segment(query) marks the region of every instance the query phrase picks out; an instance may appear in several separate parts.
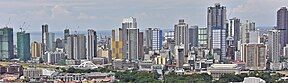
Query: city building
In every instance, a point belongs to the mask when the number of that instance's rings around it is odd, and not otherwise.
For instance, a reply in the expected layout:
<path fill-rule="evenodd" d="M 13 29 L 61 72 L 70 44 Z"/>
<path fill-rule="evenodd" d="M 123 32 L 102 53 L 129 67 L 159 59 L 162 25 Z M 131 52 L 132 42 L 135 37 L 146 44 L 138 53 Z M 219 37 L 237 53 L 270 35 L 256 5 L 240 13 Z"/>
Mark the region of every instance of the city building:
<path fill-rule="evenodd" d="M 36 78 L 40 78 L 41 75 L 43 75 L 42 70 L 43 69 L 32 68 L 26 68 L 28 69 L 24 69 L 23 72 L 23 76 L 26 77 L 31 78 L 29 79 Z"/>
<path fill-rule="evenodd" d="M 67 38 L 70 34 L 70 33 L 69 29 L 65 29 L 64 32 L 64 44 L 68 43 L 67 42 Z"/>
<path fill-rule="evenodd" d="M 139 32 L 138 35 L 138 46 L 137 44 L 138 48 L 138 60 L 142 61 L 144 58 L 144 33 L 143 32 Z M 161 41 L 161 43 L 162 43 L 162 42 Z"/>
<path fill-rule="evenodd" d="M 233 45 L 234 47 L 235 45 L 237 49 L 238 42 L 240 39 L 240 25 L 241 27 L 240 19 L 236 18 L 231 18 L 233 19 L 229 19 L 229 22 L 227 30 L 227 35 L 228 37 L 232 37 L 233 39 L 233 43 L 232 41 Z M 236 48 L 235 50 L 237 50 Z"/>
<path fill-rule="evenodd" d="M 91 60 L 95 57 L 97 57 L 97 38 L 96 31 L 95 31 L 91 29 L 88 30 L 88 34 L 87 38 L 88 36 L 87 40 L 88 38 L 88 43 L 87 47 L 88 47 L 87 51 L 87 55 L 86 59 L 89 60 Z"/>
<path fill-rule="evenodd" d="M 188 34 L 189 34 L 189 49 L 191 49 L 191 47 L 198 47 L 199 43 L 198 45 L 198 26 L 190 26 Z"/>
<path fill-rule="evenodd" d="M 46 24 L 42 25 L 42 37 L 41 35 L 42 41 L 42 47 L 41 45 L 42 49 L 42 53 L 44 54 L 48 48 L 47 49 L 48 37 L 49 37 L 48 26 L 49 25 Z"/>
<path fill-rule="evenodd" d="M 263 44 L 259 43 L 246 43 L 242 45 L 241 50 L 242 61 L 246 63 L 245 64 L 246 68 L 244 69 L 255 70 L 265 70 L 266 68 L 266 62 L 267 50 L 267 46 Z"/>
<path fill-rule="evenodd" d="M 120 28 L 118 29 L 112 30 L 112 36 L 111 40 L 112 44 L 111 42 L 112 57 L 113 61 L 115 59 L 124 59 L 125 55 L 124 57 L 123 51 L 123 47 L 122 34 L 122 29 Z"/>
<path fill-rule="evenodd" d="M 47 47 L 46 51 L 55 51 L 55 44 L 54 46 L 55 38 L 55 33 L 48 32 L 48 39 L 46 45 L 46 49 Z"/>
<path fill-rule="evenodd" d="M 213 64 L 209 67 L 208 67 L 207 71 L 209 75 L 210 74 L 213 78 L 219 78 L 222 76 L 220 75 L 227 74 L 234 74 L 232 75 L 240 74 L 240 68 L 236 65 L 238 64 Z"/>
<path fill-rule="evenodd" d="M 128 40 L 127 39 L 128 43 L 127 41 L 128 47 L 128 52 L 127 50 L 128 55 L 126 59 L 126 60 L 133 61 L 138 61 L 139 59 L 139 52 L 138 48 L 139 50 L 138 43 L 139 45 L 138 34 L 139 36 L 138 32 L 139 34 L 139 29 L 137 28 L 130 28 L 126 29 L 128 30 L 128 36 L 127 34 Z"/>
<path fill-rule="evenodd" d="M 13 63 L 11 64 L 9 64 L 7 68 L 7 74 L 17 74 L 21 76 L 22 74 L 23 76 L 23 66 L 19 64 Z"/>
<path fill-rule="evenodd" d="M 15 58 L 14 53 L 13 38 L 13 30 L 12 28 L 4 27 L 5 28 L 1 28 L 0 31 L 0 60 L 9 60 L 13 58 Z"/>
<path fill-rule="evenodd" d="M 245 77 L 243 82 L 241 83 L 266 83 L 266 81 L 260 78 L 256 77 Z"/>
<path fill-rule="evenodd" d="M 198 30 L 198 41 L 199 47 L 206 48 L 208 48 L 208 38 L 207 40 L 208 36 L 207 38 L 208 33 L 206 32 L 208 32 L 206 27 L 199 27 Z"/>
<path fill-rule="evenodd" d="M 287 43 L 288 45 L 288 30 L 287 32 L 288 28 L 288 11 L 286 7 L 284 7 L 280 8 L 277 12 L 277 24 L 276 28 L 277 30 L 281 30 L 280 34 L 281 32 L 280 44 L 280 48 L 283 48 Z"/>
<path fill-rule="evenodd" d="M 269 30 L 268 35 L 268 47 L 267 45 L 268 50 L 268 54 L 270 58 L 269 58 L 272 63 L 279 63 L 280 61 L 280 54 L 281 56 L 280 52 L 280 48 L 281 50 L 280 45 L 280 36 L 281 38 L 280 33 L 282 31 L 278 30 Z"/>
<path fill-rule="evenodd" d="M 35 41 L 33 43 L 32 41 L 31 48 L 31 54 L 32 58 L 36 58 L 41 56 L 42 55 L 41 50 L 41 44 Z"/>
<path fill-rule="evenodd" d="M 248 32 L 256 30 L 255 26 L 255 22 L 251 22 L 248 20 L 245 21 L 245 22 L 241 24 L 241 28 L 240 31 L 241 35 L 240 33 L 241 44 L 245 43 L 249 43 L 249 35 L 250 33 Z"/>
<path fill-rule="evenodd" d="M 285 47 L 283 47 L 283 55 L 284 57 L 288 57 L 288 45 L 287 43 Z"/>
<path fill-rule="evenodd" d="M 207 14 L 207 21 L 208 39 L 208 49 L 212 52 L 210 52 L 214 57 L 215 60 L 219 62 L 225 61 L 226 53 L 226 8 L 225 6 L 221 6 L 220 3 L 216 3 L 214 7 L 208 7 Z"/>
<path fill-rule="evenodd" d="M 185 55 L 183 54 L 185 54 L 184 51 L 185 53 L 184 49 L 185 49 L 183 45 L 184 44 L 181 45 L 177 46 L 179 45 L 175 46 L 175 58 L 174 58 L 176 62 L 176 70 L 183 70 L 183 65 L 185 61 L 184 60 Z"/>
<path fill-rule="evenodd" d="M 189 46 L 189 41 L 188 26 L 189 25 L 184 22 L 184 19 L 180 19 L 178 24 L 174 25 L 174 35 L 175 45 L 178 46 L 183 45 L 184 47 L 184 56 L 188 56 Z M 188 62 L 187 61 L 187 57 L 184 57 L 183 60 L 185 60 L 184 63 Z"/>
<path fill-rule="evenodd" d="M 162 34 L 162 30 L 161 30 L 158 28 L 148 28 L 147 30 L 146 28 L 145 35 L 145 40 L 146 44 L 145 44 L 149 51 L 154 50 L 160 50 L 162 47 L 162 41 L 163 41 L 162 37 L 163 39 Z"/>
<path fill-rule="evenodd" d="M 129 34 L 133 37 L 135 38 L 138 37 L 138 30 L 135 29 L 137 29 L 137 23 L 136 18 L 132 17 L 128 17 L 130 18 L 124 18 L 122 22 L 122 34 L 123 48 L 122 53 L 123 51 L 123 55 L 127 61 L 128 60 L 131 59 L 127 57 L 131 57 L 128 55 L 130 54 L 129 49 L 132 49 L 130 48 L 128 47 L 132 45 L 129 45 L 129 41 L 127 40 L 132 39 L 128 37 Z M 137 48 L 135 49 L 133 49 L 135 53 L 136 52 L 139 51 L 138 50 L 137 49 L 139 47 L 134 47 L 134 48 Z M 129 33 L 128 29 L 129 29 L 132 28 Z M 139 39 L 136 39 L 133 41 L 137 41 Z M 132 56 L 136 56 L 138 55 L 134 55 Z M 138 45 L 136 44 L 135 44 L 133 45 Z M 131 33 L 134 32 L 133 34 Z M 136 33 L 135 31 L 136 30 Z M 137 51 L 135 51 L 136 50 L 137 50 Z"/>
<path fill-rule="evenodd" d="M 60 49 L 58 48 L 54 51 L 46 51 L 43 57 L 44 62 L 48 63 L 49 64 L 60 64 L 60 63 L 65 61 L 66 54 L 63 49 Z"/>
<path fill-rule="evenodd" d="M 71 34 L 73 35 L 69 35 L 67 38 L 67 43 L 65 47 L 65 50 L 67 54 L 68 54 L 67 59 L 79 60 L 86 59 L 86 38 L 84 34 Z"/>
<path fill-rule="evenodd" d="M 30 33 L 26 33 L 25 31 L 20 31 L 22 32 L 17 32 L 17 55 L 20 59 L 22 61 L 26 61 L 31 60 L 31 56 L 30 45 Z"/>

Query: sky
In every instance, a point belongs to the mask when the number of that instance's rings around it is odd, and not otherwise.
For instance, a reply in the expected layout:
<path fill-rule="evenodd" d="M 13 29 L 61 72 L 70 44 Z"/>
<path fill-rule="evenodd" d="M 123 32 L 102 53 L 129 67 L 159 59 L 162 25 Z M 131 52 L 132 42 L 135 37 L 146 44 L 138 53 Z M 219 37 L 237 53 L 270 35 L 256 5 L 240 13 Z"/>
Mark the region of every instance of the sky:
<path fill-rule="evenodd" d="M 14 28 L 14 31 L 19 31 L 20 26 L 21 27 L 28 32 L 41 32 L 41 24 L 49 24 L 49 31 L 61 31 L 67 28 L 71 29 L 73 31 L 85 31 L 88 29 L 95 29 L 96 31 L 103 30 L 109 30 L 121 27 L 122 18 L 133 17 L 137 18 L 138 26 L 141 30 L 149 27 L 155 27 L 165 29 L 172 29 L 179 19 L 184 19 L 190 25 L 197 25 L 201 27 L 205 27 L 206 25 L 207 7 L 212 6 L 216 3 L 226 6 L 227 10 L 227 18 L 231 18 L 236 17 L 242 20 L 250 20 L 256 22 L 257 27 L 270 27 L 275 26 L 276 22 L 276 14 L 277 10 L 284 6 L 288 6 L 288 0 L 0 0 L 0 27 L 4 27 L 6 26 Z"/>

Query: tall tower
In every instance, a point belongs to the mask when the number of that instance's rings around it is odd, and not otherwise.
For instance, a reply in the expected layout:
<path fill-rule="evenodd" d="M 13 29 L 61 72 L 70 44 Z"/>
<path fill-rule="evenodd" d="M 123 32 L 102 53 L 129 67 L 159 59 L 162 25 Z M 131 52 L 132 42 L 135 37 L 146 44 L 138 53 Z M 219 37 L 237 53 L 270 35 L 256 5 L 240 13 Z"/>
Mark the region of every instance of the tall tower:
<path fill-rule="evenodd" d="M 249 43 L 250 39 L 249 41 L 249 36 L 250 32 L 249 34 L 250 31 L 255 31 L 256 30 L 255 26 L 255 22 L 252 22 L 248 20 L 245 21 L 245 22 L 241 24 L 240 34 L 241 32 L 240 36 L 241 40 L 241 44 L 245 43 Z"/>
<path fill-rule="evenodd" d="M 122 31 L 123 29 L 122 33 L 123 49 L 123 55 L 124 55 L 126 60 L 129 60 L 130 58 L 129 53 L 132 53 L 128 51 L 130 50 L 128 49 L 132 49 L 127 47 L 132 45 L 129 45 L 129 43 L 128 39 L 132 39 L 128 37 L 128 34 L 134 34 L 130 36 L 132 37 L 136 36 L 135 37 L 138 35 L 138 31 L 137 33 L 133 33 L 135 32 L 135 29 L 137 29 L 137 25 L 136 18 L 132 17 L 128 17 L 130 18 L 124 18 L 122 22 Z M 128 29 L 131 29 L 129 33 Z M 138 41 L 136 40 L 138 39 L 134 40 L 134 41 Z M 133 49 L 136 50 L 138 49 Z M 134 56 L 136 56 L 135 54 Z"/>
<path fill-rule="evenodd" d="M 280 54 L 281 56 L 280 52 L 281 54 L 280 49 L 281 49 L 280 44 L 280 30 L 269 30 L 268 37 L 268 52 L 269 58 L 272 63 L 276 63 L 280 62 Z"/>
<path fill-rule="evenodd" d="M 31 54 L 32 58 L 35 58 L 40 57 L 41 53 L 41 44 L 35 41 L 33 43 L 32 41 L 31 48 Z"/>
<path fill-rule="evenodd" d="M 111 41 L 112 41 L 111 45 L 112 49 L 112 59 L 124 59 L 123 52 L 123 46 L 122 35 L 122 31 L 124 31 L 120 28 L 118 29 L 112 30 L 112 36 Z"/>
<path fill-rule="evenodd" d="M 281 30 L 281 34 L 280 39 L 281 37 L 280 43 L 280 47 L 283 48 L 287 43 L 288 45 L 288 12 L 286 7 L 284 7 L 280 8 L 277 12 L 277 25 L 276 29 Z"/>
<path fill-rule="evenodd" d="M 133 62 L 134 61 L 138 61 L 139 59 L 139 52 L 138 48 L 139 50 L 138 43 L 139 45 L 138 37 L 139 33 L 138 35 L 139 31 L 139 29 L 137 28 L 130 28 L 126 29 L 128 30 L 128 36 L 127 34 L 128 40 L 127 40 L 128 42 L 127 47 L 128 45 L 128 49 L 127 53 L 128 51 L 128 56 L 127 58 L 128 60 Z"/>
<path fill-rule="evenodd" d="M 94 58 L 92 57 L 97 57 L 97 38 L 96 31 L 95 31 L 91 29 L 89 29 L 88 32 L 88 37 L 87 35 L 88 39 L 88 47 L 87 45 L 88 48 L 87 55 L 86 59 L 87 57 L 87 60 L 91 60 Z"/>
<path fill-rule="evenodd" d="M 174 35 L 175 45 L 177 46 L 184 45 L 184 53 L 185 59 L 184 57 L 185 62 L 188 60 L 186 60 L 188 56 L 188 49 L 189 51 L 188 47 L 189 39 L 188 35 L 189 37 L 188 32 L 188 24 L 185 23 L 183 19 L 180 19 L 178 24 L 174 25 Z"/>
<path fill-rule="evenodd" d="M 191 49 L 191 47 L 198 47 L 198 26 L 191 26 L 189 29 L 189 49 Z"/>
<path fill-rule="evenodd" d="M 220 61 L 224 61 L 226 56 L 226 7 L 224 6 L 222 6 L 218 3 L 216 3 L 214 7 L 208 7 L 207 16 L 207 20 L 208 38 L 208 49 L 210 49 L 212 55 L 216 55 L 214 57 L 215 60 Z"/>
<path fill-rule="evenodd" d="M 0 60 L 9 60 L 13 58 L 15 58 L 14 53 L 13 38 L 13 30 L 12 28 L 4 27 L 5 28 L 1 28 L 0 31 Z"/>
<path fill-rule="evenodd" d="M 86 39 L 84 34 L 71 34 L 73 35 L 69 35 L 67 38 L 67 43 L 65 47 L 66 50 L 68 55 L 67 58 L 69 59 L 78 60 L 82 60 L 86 58 Z"/>
<path fill-rule="evenodd" d="M 17 51 L 18 57 L 19 57 L 21 61 L 26 61 L 31 60 L 30 45 L 30 33 L 25 33 L 25 31 L 21 31 L 23 32 L 17 32 Z"/>
<path fill-rule="evenodd" d="M 47 46 L 49 34 L 48 29 L 48 25 L 46 24 L 44 25 L 42 25 L 42 53 L 44 54 L 47 50 L 48 49 Z"/>
<path fill-rule="evenodd" d="M 158 28 L 149 28 L 147 29 L 146 29 L 145 33 L 145 37 L 146 45 L 149 51 L 154 50 L 160 50 L 162 46 L 162 41 L 163 41 L 162 37 L 163 39 L 162 34 L 162 30 L 161 30 Z"/>

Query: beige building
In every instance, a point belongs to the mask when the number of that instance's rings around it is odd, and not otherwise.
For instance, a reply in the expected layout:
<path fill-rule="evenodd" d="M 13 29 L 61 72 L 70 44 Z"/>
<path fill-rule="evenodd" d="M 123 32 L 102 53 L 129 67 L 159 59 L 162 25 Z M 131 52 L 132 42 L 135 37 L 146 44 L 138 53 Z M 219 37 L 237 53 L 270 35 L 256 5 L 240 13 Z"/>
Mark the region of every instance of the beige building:
<path fill-rule="evenodd" d="M 245 62 L 245 66 L 247 66 L 244 68 L 251 70 L 265 70 L 266 68 L 266 62 L 267 50 L 267 46 L 265 44 L 257 43 L 249 43 L 247 44 L 243 44 L 241 49 L 241 53 L 242 61 Z"/>
<path fill-rule="evenodd" d="M 113 61 L 115 59 L 124 59 L 123 52 L 123 47 L 122 34 L 122 30 L 120 27 L 119 29 L 113 30 L 112 31 L 112 38 L 111 43 L 112 41 L 111 45 L 112 51 L 112 57 Z"/>
<path fill-rule="evenodd" d="M 226 74 L 240 74 L 240 68 L 236 65 L 238 64 L 213 64 L 207 69 L 207 73 L 209 74 L 214 78 L 219 78 L 221 75 Z"/>
<path fill-rule="evenodd" d="M 31 48 L 31 52 L 32 58 L 40 57 L 42 53 L 41 52 L 41 44 L 35 41 L 33 43 L 32 41 Z"/>

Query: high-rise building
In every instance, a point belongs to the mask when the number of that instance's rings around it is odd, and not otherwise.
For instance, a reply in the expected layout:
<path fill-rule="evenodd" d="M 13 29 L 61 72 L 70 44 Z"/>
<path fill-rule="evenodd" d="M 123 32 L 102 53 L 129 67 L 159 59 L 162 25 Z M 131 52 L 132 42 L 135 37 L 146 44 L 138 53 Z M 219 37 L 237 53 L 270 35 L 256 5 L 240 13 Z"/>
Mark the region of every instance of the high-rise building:
<path fill-rule="evenodd" d="M 65 47 L 67 54 L 68 54 L 67 59 L 79 60 L 86 59 L 86 39 L 84 34 L 71 34 L 73 35 L 69 35 L 67 38 L 67 43 Z"/>
<path fill-rule="evenodd" d="M 231 18 L 233 19 L 229 19 L 229 22 L 227 31 L 227 35 L 228 37 L 232 37 L 233 38 L 232 45 L 236 47 L 235 48 L 237 48 L 238 42 L 240 39 L 240 25 L 241 27 L 240 19 L 236 18 Z M 234 49 L 236 50 L 238 49 Z"/>
<path fill-rule="evenodd" d="M 147 47 L 149 51 L 154 50 L 160 50 L 162 46 L 162 40 L 163 42 L 162 37 L 163 39 L 162 34 L 162 30 L 161 30 L 158 28 L 150 28 L 146 29 L 145 33 L 145 37 L 146 47 Z"/>
<path fill-rule="evenodd" d="M 111 45 L 112 49 L 112 59 L 124 59 L 125 56 L 123 54 L 123 48 L 122 33 L 122 29 L 120 28 L 118 29 L 112 30 L 112 38 L 111 43 L 112 41 Z"/>
<path fill-rule="evenodd" d="M 55 49 L 58 48 L 64 48 L 64 40 L 59 38 L 57 38 L 55 42 Z"/>
<path fill-rule="evenodd" d="M 143 32 L 139 32 L 138 35 L 138 46 L 137 44 L 138 48 L 138 60 L 142 61 L 143 59 L 144 61 L 144 50 L 143 46 L 144 42 L 144 33 Z"/>
<path fill-rule="evenodd" d="M 97 38 L 96 31 L 95 31 L 91 29 L 89 29 L 88 32 L 88 37 L 87 35 L 88 39 L 88 44 L 87 48 L 88 46 L 87 53 L 87 58 L 86 56 L 87 60 L 91 60 L 95 57 L 97 57 Z"/>
<path fill-rule="evenodd" d="M 35 41 L 33 43 L 32 41 L 31 48 L 31 54 L 32 58 L 36 58 L 41 56 L 41 44 Z"/>
<path fill-rule="evenodd" d="M 208 46 L 209 50 L 210 49 L 214 48 L 210 46 L 212 46 L 212 38 L 213 38 L 212 30 L 217 29 L 225 29 L 226 27 L 226 8 L 225 6 L 221 6 L 218 2 L 217 4 L 216 2 L 215 7 L 208 7 L 207 16 L 207 22 L 208 38 L 208 43 L 211 44 L 211 45 Z"/>
<path fill-rule="evenodd" d="M 188 46 L 189 41 L 188 26 L 189 25 L 185 23 L 183 19 L 180 19 L 178 24 L 174 25 L 174 35 L 175 45 L 179 45 L 178 46 L 183 44 L 184 46 L 184 54 L 185 58 L 184 59 L 186 63 L 187 59 L 186 61 L 188 54 L 189 49 L 188 48 L 189 44 Z"/>
<path fill-rule="evenodd" d="M 15 58 L 14 53 L 13 38 L 13 30 L 12 28 L 4 27 L 5 28 L 1 28 L 0 31 L 0 60 L 8 60 L 14 58 Z"/>
<path fill-rule="evenodd" d="M 64 43 L 66 43 L 67 38 L 70 34 L 70 33 L 69 29 L 65 29 L 64 32 Z"/>
<path fill-rule="evenodd" d="M 288 45 L 287 43 L 285 47 L 283 47 L 283 57 L 288 57 Z"/>
<path fill-rule="evenodd" d="M 208 49 L 210 49 L 212 55 L 214 55 L 214 59 L 216 59 L 216 61 L 224 61 L 226 56 L 226 8 L 225 6 L 221 6 L 219 3 L 216 3 L 214 7 L 208 7 L 207 16 L 207 21 L 208 39 Z"/>
<path fill-rule="evenodd" d="M 133 62 L 134 61 L 138 61 L 139 59 L 139 52 L 138 48 L 139 50 L 138 44 L 139 44 L 138 40 L 139 30 L 138 28 L 130 28 L 126 29 L 128 30 L 128 36 L 127 34 L 128 40 L 127 39 L 128 43 L 128 52 L 127 50 L 128 54 L 128 55 L 126 59 L 128 59 L 128 60 Z"/>
<path fill-rule="evenodd" d="M 242 44 L 241 52 L 242 56 L 242 59 L 245 63 L 246 69 L 255 70 L 265 70 L 266 68 L 266 60 L 267 50 L 267 46 L 263 44 L 257 43 L 244 43 L 246 44 Z"/>
<path fill-rule="evenodd" d="M 255 26 L 255 22 L 251 22 L 248 20 L 245 21 L 245 22 L 241 24 L 240 34 L 241 32 L 240 36 L 241 40 L 241 44 L 245 43 L 249 43 L 249 35 L 250 33 L 248 32 L 256 30 Z"/>
<path fill-rule="evenodd" d="M 55 42 L 54 44 L 55 40 L 55 33 L 48 32 L 48 37 L 46 45 L 45 45 L 47 49 L 45 50 L 48 51 L 55 51 Z"/>
<path fill-rule="evenodd" d="M 269 30 L 268 35 L 268 44 L 267 49 L 268 47 L 268 52 L 269 58 L 272 63 L 276 63 L 280 62 L 280 54 L 281 56 L 280 52 L 281 54 L 280 49 L 281 49 L 280 44 L 280 36 L 281 38 L 280 33 L 282 31 L 278 30 Z"/>
<path fill-rule="evenodd" d="M 280 8 L 277 12 L 277 25 L 276 29 L 281 30 L 283 31 L 281 31 L 281 35 L 280 38 L 281 36 L 280 44 L 281 46 L 279 47 L 283 48 L 287 43 L 288 45 L 288 12 L 286 7 L 284 7 Z"/>
<path fill-rule="evenodd" d="M 25 33 L 25 31 L 20 31 L 22 32 L 17 32 L 17 51 L 18 57 L 19 57 L 21 61 L 26 61 L 31 60 L 30 45 L 30 33 Z"/>
<path fill-rule="evenodd" d="M 190 26 L 189 30 L 188 34 L 189 32 L 189 49 L 191 49 L 191 47 L 198 47 L 198 26 Z"/>
<path fill-rule="evenodd" d="M 176 64 L 176 68 L 179 70 L 183 69 L 183 64 L 185 63 L 184 59 L 185 57 L 184 53 L 185 55 L 184 50 L 185 49 L 183 45 L 185 44 L 180 44 L 182 45 L 176 45 L 175 48 L 175 53 L 176 57 L 175 55 Z"/>
<path fill-rule="evenodd" d="M 43 25 L 42 26 L 42 45 L 41 43 L 42 47 L 41 45 L 42 49 L 42 53 L 44 54 L 48 48 L 47 49 L 48 37 L 49 37 L 48 26 L 47 24 Z"/>
<path fill-rule="evenodd" d="M 258 30 L 253 30 L 249 31 L 249 38 L 248 36 L 249 43 L 260 43 L 260 31 Z"/>
<path fill-rule="evenodd" d="M 205 27 L 199 27 L 198 30 L 198 41 L 199 47 L 208 48 L 208 42 L 207 39 L 208 41 L 207 37 L 208 39 L 207 34 L 207 28 Z"/>
<path fill-rule="evenodd" d="M 135 29 L 137 29 L 137 24 L 136 18 L 132 17 L 130 17 L 128 18 L 123 19 L 122 24 L 122 38 L 123 44 L 123 48 L 122 52 L 123 50 L 123 55 L 124 55 L 126 60 L 130 60 L 132 58 L 129 58 L 131 53 L 132 52 L 128 52 L 130 51 L 128 50 L 132 48 L 129 48 L 129 46 L 132 46 L 128 44 L 132 42 L 128 41 L 130 39 L 132 39 L 127 36 L 130 34 L 132 35 L 129 35 L 135 38 L 139 37 L 138 36 L 138 34 L 137 30 L 135 32 Z M 133 51 L 135 52 L 139 51 L 136 49 L 138 48 L 136 47 L 133 48 L 137 48 L 132 50 L 136 50 L 138 51 Z M 139 41 L 138 40 L 138 39 L 134 40 L 131 41 Z M 128 30 L 129 29 L 132 28 L 130 31 L 129 33 Z M 136 46 L 137 44 L 135 42 L 134 42 L 135 44 Z M 132 56 L 136 56 L 138 55 L 134 55 Z M 136 60 L 136 57 L 135 58 Z"/>

